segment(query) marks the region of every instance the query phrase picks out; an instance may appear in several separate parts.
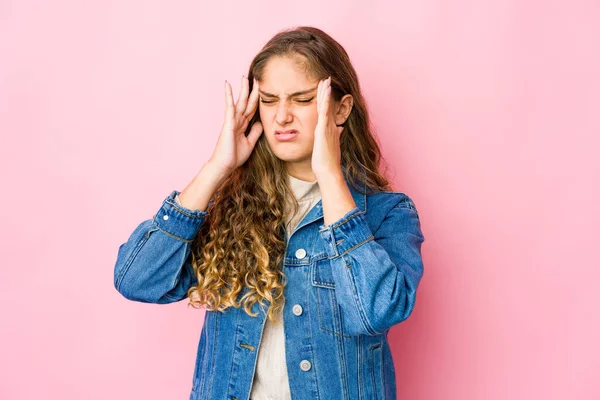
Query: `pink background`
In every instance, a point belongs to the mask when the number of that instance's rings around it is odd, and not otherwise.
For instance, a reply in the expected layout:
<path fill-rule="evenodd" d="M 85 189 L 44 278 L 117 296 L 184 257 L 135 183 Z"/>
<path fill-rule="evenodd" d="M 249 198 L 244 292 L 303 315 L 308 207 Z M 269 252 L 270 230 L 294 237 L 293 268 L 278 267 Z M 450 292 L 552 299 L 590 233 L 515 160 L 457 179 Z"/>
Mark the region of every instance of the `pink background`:
<path fill-rule="evenodd" d="M 396 189 L 411 195 L 419 210 L 426 241 L 423 246 L 425 274 L 413 315 L 389 333 L 396 362 L 399 399 L 600 399 L 600 324 L 599 189 L 600 77 L 600 4 L 596 1 L 367 1 L 237 2 L 165 1 L 4 1 L 0 3 L 0 156 L 2 184 L 0 303 L 2 307 L 0 358 L 0 399 L 185 399 L 189 394 L 203 313 L 181 303 L 164 306 L 128 302 L 113 288 L 113 270 L 118 247 L 141 221 L 151 217 L 172 189 L 182 190 L 211 154 L 222 122 L 224 78 L 233 83 L 235 94 L 253 56 L 278 29 L 305 24 L 320 27 L 339 40 L 349 53 L 360 77 L 385 154 L 395 172 Z"/>

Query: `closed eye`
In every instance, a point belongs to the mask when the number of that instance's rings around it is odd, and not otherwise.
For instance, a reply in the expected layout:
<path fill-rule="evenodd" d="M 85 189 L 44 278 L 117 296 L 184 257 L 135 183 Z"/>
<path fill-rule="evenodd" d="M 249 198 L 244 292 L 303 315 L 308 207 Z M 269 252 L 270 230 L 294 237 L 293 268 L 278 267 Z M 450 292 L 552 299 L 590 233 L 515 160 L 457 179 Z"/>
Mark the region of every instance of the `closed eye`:
<path fill-rule="evenodd" d="M 314 98 L 315 97 L 311 97 L 310 99 L 297 100 L 297 102 L 302 103 L 310 103 Z M 268 101 L 261 98 L 260 97 L 260 102 L 264 103 L 265 104 L 270 104 L 276 102 L 274 101 Z"/>

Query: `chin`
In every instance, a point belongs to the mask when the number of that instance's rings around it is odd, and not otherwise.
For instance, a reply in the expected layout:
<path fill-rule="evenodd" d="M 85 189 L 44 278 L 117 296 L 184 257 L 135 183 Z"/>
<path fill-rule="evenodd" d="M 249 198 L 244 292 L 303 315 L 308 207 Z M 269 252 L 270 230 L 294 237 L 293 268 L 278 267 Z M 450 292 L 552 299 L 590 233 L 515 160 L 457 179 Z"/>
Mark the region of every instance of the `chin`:
<path fill-rule="evenodd" d="M 277 158 L 285 162 L 300 162 L 311 158 L 311 154 L 300 153 L 291 151 L 282 151 L 279 149 L 280 151 L 273 151 L 273 152 Z"/>

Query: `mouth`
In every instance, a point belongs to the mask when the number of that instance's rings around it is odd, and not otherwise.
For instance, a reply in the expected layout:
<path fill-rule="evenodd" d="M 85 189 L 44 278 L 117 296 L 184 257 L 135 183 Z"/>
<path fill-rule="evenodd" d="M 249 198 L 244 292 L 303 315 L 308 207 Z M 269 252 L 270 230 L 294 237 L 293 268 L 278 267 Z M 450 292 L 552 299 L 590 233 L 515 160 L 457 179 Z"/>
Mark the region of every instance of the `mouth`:
<path fill-rule="evenodd" d="M 297 130 L 288 130 L 284 131 L 279 130 L 275 131 L 275 136 L 276 140 L 281 141 L 286 141 L 291 140 L 297 137 L 299 133 Z"/>

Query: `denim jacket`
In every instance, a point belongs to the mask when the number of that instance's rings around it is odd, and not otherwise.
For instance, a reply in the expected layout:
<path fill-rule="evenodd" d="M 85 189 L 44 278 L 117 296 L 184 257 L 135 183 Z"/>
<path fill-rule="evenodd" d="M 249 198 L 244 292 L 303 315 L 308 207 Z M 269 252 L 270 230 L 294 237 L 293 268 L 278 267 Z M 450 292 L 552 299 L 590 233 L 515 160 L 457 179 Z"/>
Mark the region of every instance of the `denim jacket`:
<path fill-rule="evenodd" d="M 396 399 L 395 369 L 387 337 L 390 328 L 408 318 L 414 308 L 417 288 L 423 274 L 421 245 L 424 240 L 415 204 L 406 194 L 397 192 L 361 193 L 348 186 L 357 206 L 328 226 L 324 225 L 321 200 L 310 210 L 287 239 L 283 268 L 287 279 L 283 317 L 287 368 L 292 400 L 335 399 Z M 208 212 L 187 209 L 177 204 L 174 198 L 179 192 L 174 190 L 164 201 L 152 219 L 141 222 L 119 249 L 114 272 L 114 287 L 127 299 L 139 302 L 165 304 L 186 299 L 188 288 L 197 283 L 191 263 L 191 244 Z M 249 316 L 242 308 L 231 307 L 224 311 L 206 311 L 200 335 L 191 387 L 190 399 L 233 400 L 249 399 L 263 329 L 266 318 L 266 308 L 256 303 L 252 311 L 259 314 L 255 317 Z"/>

